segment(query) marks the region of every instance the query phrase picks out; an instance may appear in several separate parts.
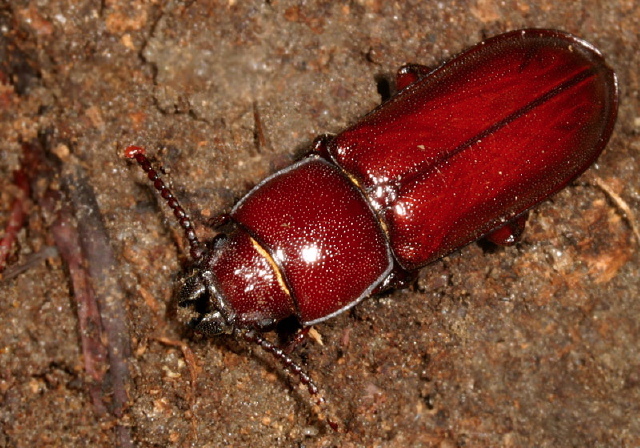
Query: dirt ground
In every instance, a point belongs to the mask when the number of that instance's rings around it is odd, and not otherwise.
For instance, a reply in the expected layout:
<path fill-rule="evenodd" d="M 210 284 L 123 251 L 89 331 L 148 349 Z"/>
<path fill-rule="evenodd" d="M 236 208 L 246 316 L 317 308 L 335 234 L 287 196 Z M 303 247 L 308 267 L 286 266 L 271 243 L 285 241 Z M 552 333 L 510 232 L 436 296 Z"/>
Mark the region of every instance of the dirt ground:
<path fill-rule="evenodd" d="M 12 172 L 22 166 L 31 186 L 24 225 L 18 232 L 0 288 L 0 447 L 90 446 L 413 447 L 636 447 L 640 445 L 640 259 L 633 231 L 640 216 L 640 9 L 634 0 L 558 2 L 554 0 L 524 1 L 306 1 L 54 1 L 0 1 L 0 229 L 6 228 L 14 202 L 22 193 Z M 199 235 L 212 235 L 202 223 L 233 205 L 253 184 L 304 154 L 317 134 L 338 132 L 381 102 L 378 88 L 406 61 L 434 66 L 485 37 L 524 27 L 559 28 L 585 38 L 602 51 L 620 79 L 620 116 L 610 143 L 596 165 L 565 190 L 533 211 L 523 241 L 514 247 L 497 249 L 475 243 L 422 270 L 413 287 L 368 300 L 352 310 L 316 327 L 323 345 L 312 338 L 293 354 L 321 387 L 343 429 L 337 434 L 319 419 L 306 393 L 263 351 L 225 336 L 210 341 L 193 336 L 175 319 L 174 282 L 187 261 L 180 232 L 135 165 L 122 158 L 123 149 L 130 144 L 145 146 L 197 223 Z"/>

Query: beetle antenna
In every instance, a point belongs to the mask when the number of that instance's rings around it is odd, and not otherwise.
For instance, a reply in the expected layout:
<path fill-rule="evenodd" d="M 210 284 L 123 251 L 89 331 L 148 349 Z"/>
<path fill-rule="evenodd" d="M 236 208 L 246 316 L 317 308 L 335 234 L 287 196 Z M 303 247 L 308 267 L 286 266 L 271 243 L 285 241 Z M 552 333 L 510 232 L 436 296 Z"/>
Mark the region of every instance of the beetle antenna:
<path fill-rule="evenodd" d="M 145 149 L 137 146 L 129 146 L 125 151 L 125 157 L 136 160 L 139 165 L 153 183 L 154 188 L 158 191 L 167 204 L 172 210 L 184 232 L 186 238 L 190 246 L 190 255 L 195 262 L 202 257 L 203 253 L 200 243 L 195 233 L 193 223 L 187 214 L 173 194 L 160 177 L 158 172 L 152 168 L 151 164 L 145 154 Z"/>
<path fill-rule="evenodd" d="M 327 405 L 326 401 L 321 394 L 319 389 L 307 372 L 280 348 L 258 335 L 255 331 L 247 330 L 234 329 L 236 336 L 240 336 L 250 343 L 257 344 L 266 352 L 269 353 L 277 359 L 288 373 L 298 378 L 301 384 L 307 386 L 308 391 L 318 407 L 326 409 Z M 325 417 L 327 423 L 334 431 L 338 431 L 339 427 L 337 423 L 329 417 Z M 319 414 L 320 418 L 323 415 Z"/>

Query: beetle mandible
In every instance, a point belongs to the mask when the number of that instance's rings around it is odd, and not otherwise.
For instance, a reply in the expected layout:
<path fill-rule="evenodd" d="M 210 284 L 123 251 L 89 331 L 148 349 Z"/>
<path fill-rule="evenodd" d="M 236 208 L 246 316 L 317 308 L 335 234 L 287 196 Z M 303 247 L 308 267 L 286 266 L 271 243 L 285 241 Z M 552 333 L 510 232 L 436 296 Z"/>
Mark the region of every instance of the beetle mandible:
<path fill-rule="evenodd" d="M 312 380 L 286 355 L 256 334 L 273 328 L 279 322 L 294 315 L 304 328 L 346 311 L 371 294 L 406 284 L 416 270 L 483 236 L 502 244 L 514 243 L 521 232 L 529 209 L 569 184 L 596 160 L 610 138 L 617 114 L 618 92 L 616 76 L 593 45 L 562 31 L 529 29 L 506 33 L 480 43 L 432 71 L 420 65 L 406 65 L 397 74 L 397 94 L 338 135 L 317 137 L 311 152 L 295 164 L 264 179 L 219 220 L 230 230 L 216 236 L 205 251 L 200 245 L 190 219 L 147 160 L 141 147 L 127 147 L 126 156 L 137 160 L 177 216 L 190 244 L 193 266 L 179 288 L 179 306 L 195 330 L 206 335 L 232 333 L 258 343 L 275 355 L 316 394 Z"/>

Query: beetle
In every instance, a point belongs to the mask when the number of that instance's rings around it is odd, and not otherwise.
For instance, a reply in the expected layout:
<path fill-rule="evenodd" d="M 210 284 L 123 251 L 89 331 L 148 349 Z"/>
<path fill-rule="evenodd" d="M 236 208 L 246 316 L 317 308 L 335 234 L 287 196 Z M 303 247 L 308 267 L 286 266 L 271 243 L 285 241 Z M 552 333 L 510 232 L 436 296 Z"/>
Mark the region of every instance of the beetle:
<path fill-rule="evenodd" d="M 407 65 L 398 70 L 396 94 L 342 133 L 317 137 L 310 152 L 298 162 L 266 178 L 246 194 L 229 212 L 218 219 L 221 231 L 204 249 L 195 234 L 192 222 L 146 158 L 142 148 L 130 146 L 125 156 L 136 159 L 177 217 L 189 243 L 193 265 L 180 284 L 178 302 L 182 314 L 195 330 L 206 335 L 235 334 L 263 346 L 280 360 L 317 394 L 314 383 L 284 352 L 257 335 L 293 315 L 304 329 L 342 313 L 372 294 L 408 284 L 418 269 L 482 237 L 500 244 L 514 244 L 524 228 L 528 210 L 566 186 L 595 162 L 610 138 L 617 115 L 618 91 L 617 78 L 598 50 L 580 38 L 558 30 L 525 29 L 506 33 L 477 44 L 432 71 L 421 65 Z"/>

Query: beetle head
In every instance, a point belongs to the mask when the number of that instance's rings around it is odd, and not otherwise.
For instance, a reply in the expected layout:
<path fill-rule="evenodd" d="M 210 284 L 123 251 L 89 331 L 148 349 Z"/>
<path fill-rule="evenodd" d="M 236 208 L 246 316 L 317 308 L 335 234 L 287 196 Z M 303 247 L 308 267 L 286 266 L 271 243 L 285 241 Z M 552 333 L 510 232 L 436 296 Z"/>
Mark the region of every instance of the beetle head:
<path fill-rule="evenodd" d="M 228 306 L 215 287 L 215 283 L 212 272 L 206 269 L 194 268 L 188 275 L 181 280 L 178 295 L 178 315 L 180 320 L 188 325 L 197 332 L 207 336 L 233 333 L 234 327 L 234 317 Z"/>

